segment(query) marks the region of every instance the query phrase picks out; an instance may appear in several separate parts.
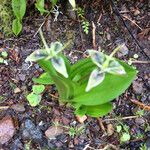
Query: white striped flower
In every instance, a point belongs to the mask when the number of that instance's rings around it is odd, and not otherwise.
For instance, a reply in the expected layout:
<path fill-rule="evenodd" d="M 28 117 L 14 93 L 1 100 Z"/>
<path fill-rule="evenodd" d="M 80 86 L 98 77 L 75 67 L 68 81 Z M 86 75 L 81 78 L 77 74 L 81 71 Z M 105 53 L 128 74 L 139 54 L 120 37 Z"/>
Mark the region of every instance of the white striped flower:
<path fill-rule="evenodd" d="M 105 74 L 108 73 L 116 75 L 122 75 L 126 74 L 125 70 L 124 69 L 122 65 L 121 67 L 121 64 L 113 58 L 112 59 L 112 55 L 108 56 L 104 54 L 101 52 L 94 50 L 87 50 L 87 51 L 93 62 L 97 67 L 91 72 L 88 82 L 86 89 L 86 92 L 90 91 L 93 88 L 100 84 L 105 78 Z"/>
<path fill-rule="evenodd" d="M 53 66 L 56 70 L 58 72 L 64 76 L 64 77 L 68 78 L 68 75 L 64 60 L 61 56 L 57 55 L 63 50 L 63 45 L 59 42 L 52 42 L 49 48 L 43 36 L 42 31 L 40 31 L 41 36 L 45 49 L 40 49 L 35 51 L 26 58 L 26 61 L 33 62 L 35 62 L 43 59 L 48 60 L 50 60 Z"/>

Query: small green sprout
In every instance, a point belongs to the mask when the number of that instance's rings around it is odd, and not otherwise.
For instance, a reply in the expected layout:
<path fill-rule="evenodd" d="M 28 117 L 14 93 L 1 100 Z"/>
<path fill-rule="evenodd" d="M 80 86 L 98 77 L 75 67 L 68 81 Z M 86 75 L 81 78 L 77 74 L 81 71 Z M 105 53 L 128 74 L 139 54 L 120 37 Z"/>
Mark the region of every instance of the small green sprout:
<path fill-rule="evenodd" d="M 120 122 L 120 124 L 116 126 L 116 129 L 117 131 L 120 135 L 120 141 L 122 142 L 126 142 L 130 140 L 131 136 L 129 132 L 129 127 L 126 125 Z"/>
<path fill-rule="evenodd" d="M 40 102 L 42 97 L 41 96 L 42 91 L 43 92 L 45 88 L 44 85 L 35 85 L 32 87 L 32 91 L 34 92 L 32 92 L 28 95 L 27 96 L 27 100 L 28 100 L 30 105 L 33 107 L 37 106 L 37 104 L 38 106 Z"/>
<path fill-rule="evenodd" d="M 4 52 L 1 52 L 1 56 L 4 58 L 7 58 L 8 57 L 8 53 L 6 51 L 2 51 Z"/>

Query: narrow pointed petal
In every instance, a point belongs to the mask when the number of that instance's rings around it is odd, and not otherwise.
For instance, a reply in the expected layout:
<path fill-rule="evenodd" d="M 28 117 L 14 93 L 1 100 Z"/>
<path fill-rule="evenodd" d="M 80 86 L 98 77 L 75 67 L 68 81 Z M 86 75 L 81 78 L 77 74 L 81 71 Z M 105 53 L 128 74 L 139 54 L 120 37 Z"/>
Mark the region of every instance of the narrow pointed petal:
<path fill-rule="evenodd" d="M 118 75 L 122 75 L 126 74 L 126 72 L 124 68 L 122 68 L 124 67 L 120 65 L 118 61 L 114 60 L 112 61 L 111 61 L 106 71 L 109 73 Z"/>
<path fill-rule="evenodd" d="M 64 77 L 68 78 L 68 75 L 64 60 L 63 59 L 62 57 L 54 57 L 50 59 L 52 60 L 51 61 L 53 66 L 56 70 L 58 72 L 64 76 Z"/>
<path fill-rule="evenodd" d="M 48 56 L 48 52 L 47 54 L 46 50 L 42 49 L 41 50 L 37 50 L 32 53 L 27 57 L 25 61 L 28 62 L 28 61 L 33 62 L 35 62 L 39 60 L 44 59 Z"/>
<path fill-rule="evenodd" d="M 87 50 L 88 54 L 90 55 L 93 62 L 94 63 L 99 67 L 101 68 L 102 64 L 103 63 L 105 59 L 105 55 L 101 52 L 94 50 Z"/>
<path fill-rule="evenodd" d="M 94 69 L 91 74 L 89 78 L 89 80 L 86 88 L 86 92 L 90 91 L 90 90 L 98 85 L 103 81 L 105 77 L 105 73 L 100 73 L 99 69 Z"/>
<path fill-rule="evenodd" d="M 60 52 L 62 51 L 63 45 L 59 42 L 53 42 L 53 44 L 52 42 L 49 50 L 50 52 L 48 53 L 51 53 L 55 56 L 56 55 Z"/>

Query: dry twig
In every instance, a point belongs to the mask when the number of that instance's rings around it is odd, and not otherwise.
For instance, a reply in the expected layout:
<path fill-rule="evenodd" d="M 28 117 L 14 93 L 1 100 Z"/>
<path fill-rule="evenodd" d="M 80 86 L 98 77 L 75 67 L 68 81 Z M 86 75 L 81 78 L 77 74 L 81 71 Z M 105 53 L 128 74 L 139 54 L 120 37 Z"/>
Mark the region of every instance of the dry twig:
<path fill-rule="evenodd" d="M 95 30 L 96 32 L 96 27 L 93 21 L 92 22 L 92 29 L 93 27 L 92 32 L 93 44 L 93 49 L 96 49 L 96 37 Z"/>
<path fill-rule="evenodd" d="M 121 120 L 132 119 L 140 117 L 138 116 L 126 116 L 128 117 L 116 118 L 118 117 L 114 118 L 106 119 L 102 120 L 102 122 L 113 121 Z"/>
<path fill-rule="evenodd" d="M 98 123 L 100 127 L 104 133 L 105 135 L 106 133 L 106 131 L 101 118 L 97 118 Z"/>
<path fill-rule="evenodd" d="M 150 106 L 146 105 L 141 102 L 140 102 L 137 100 L 130 99 L 131 101 L 132 102 L 137 105 L 141 108 L 145 110 L 150 111 Z"/>
<path fill-rule="evenodd" d="M 142 31 L 143 30 L 136 22 L 132 20 L 128 17 L 124 15 L 122 15 L 123 17 L 131 22 L 135 25 Z"/>

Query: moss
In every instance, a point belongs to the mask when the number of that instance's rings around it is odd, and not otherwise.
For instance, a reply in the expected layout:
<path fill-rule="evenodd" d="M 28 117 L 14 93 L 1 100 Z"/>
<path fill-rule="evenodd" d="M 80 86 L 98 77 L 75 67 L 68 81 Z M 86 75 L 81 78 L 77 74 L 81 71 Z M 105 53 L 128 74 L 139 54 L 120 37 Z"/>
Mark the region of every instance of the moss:
<path fill-rule="evenodd" d="M 12 30 L 11 28 L 13 15 L 11 6 L 11 0 L 0 0 L 0 32 L 2 32 L 4 36 L 8 36 L 7 37 L 11 35 L 12 35 Z"/>

